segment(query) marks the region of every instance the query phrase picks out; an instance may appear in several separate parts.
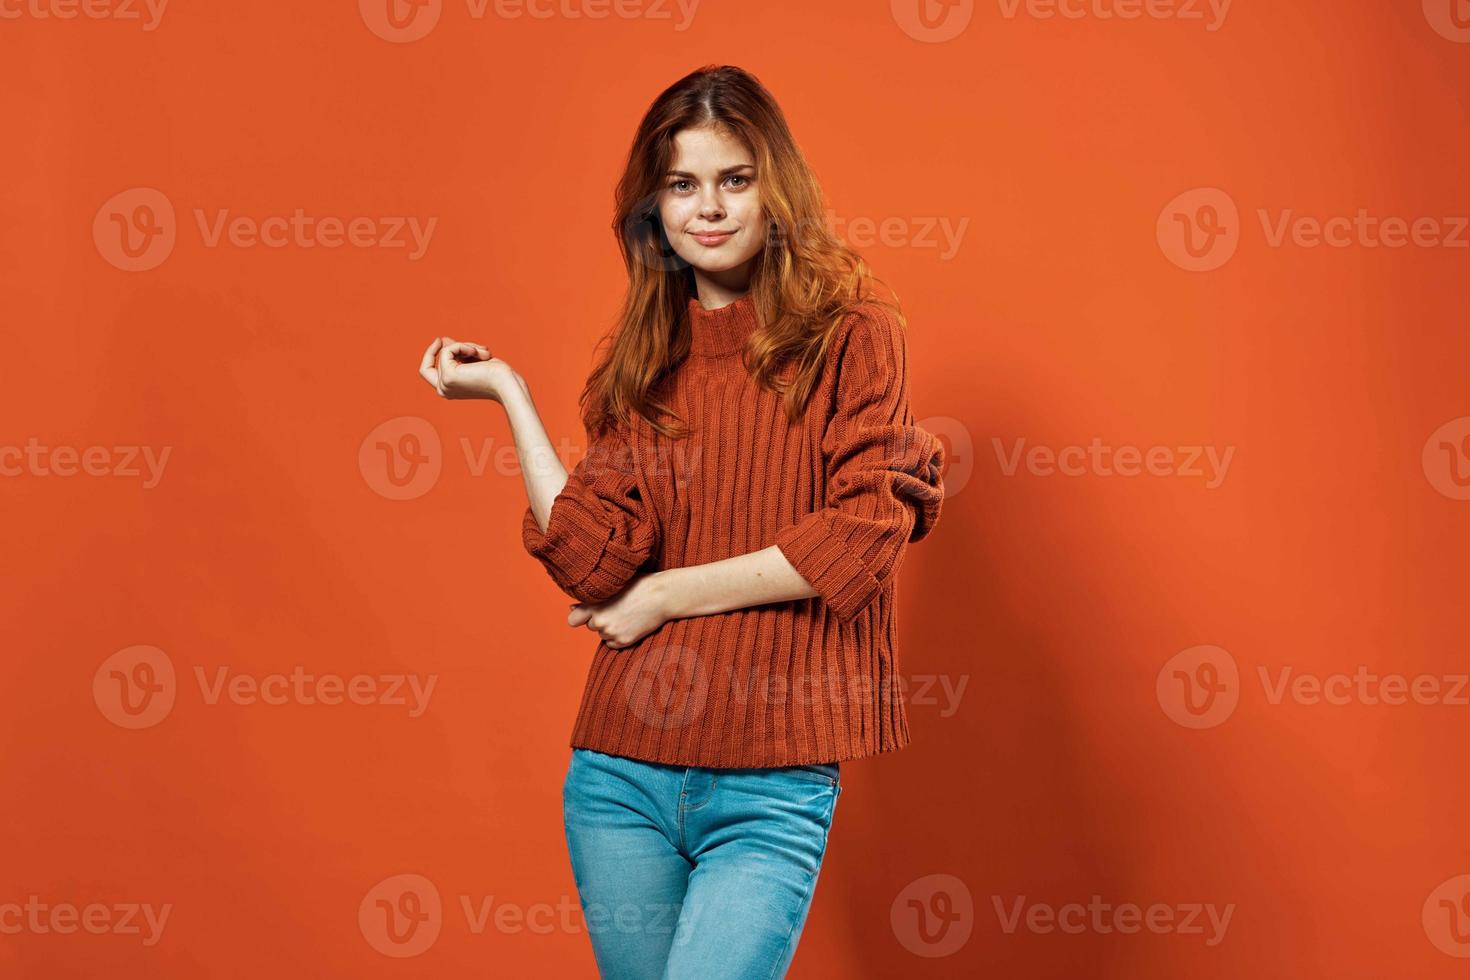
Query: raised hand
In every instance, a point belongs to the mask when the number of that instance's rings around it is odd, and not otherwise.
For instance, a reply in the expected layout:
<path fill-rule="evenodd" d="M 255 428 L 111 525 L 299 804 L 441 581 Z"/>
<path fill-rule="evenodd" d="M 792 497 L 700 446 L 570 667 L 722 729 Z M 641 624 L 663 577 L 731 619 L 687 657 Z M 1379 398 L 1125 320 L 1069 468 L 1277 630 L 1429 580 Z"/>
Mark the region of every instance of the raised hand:
<path fill-rule="evenodd" d="M 458 342 L 445 336 L 435 339 L 426 349 L 420 368 L 420 375 L 445 399 L 487 399 L 499 401 L 514 377 L 514 371 L 508 363 L 493 356 L 485 345 L 469 342 Z"/>

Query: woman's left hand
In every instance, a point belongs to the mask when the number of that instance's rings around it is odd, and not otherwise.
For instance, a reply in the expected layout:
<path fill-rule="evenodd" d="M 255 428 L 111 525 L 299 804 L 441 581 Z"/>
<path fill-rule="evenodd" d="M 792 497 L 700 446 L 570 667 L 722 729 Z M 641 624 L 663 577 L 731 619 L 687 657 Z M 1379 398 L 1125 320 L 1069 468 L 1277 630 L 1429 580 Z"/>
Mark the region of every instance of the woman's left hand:
<path fill-rule="evenodd" d="M 520 378 L 508 363 L 496 357 L 483 345 L 471 342 L 457 342 L 447 337 L 440 337 L 431 342 L 421 359 L 420 374 L 444 399 L 485 399 L 503 402 L 505 394 Z"/>
<path fill-rule="evenodd" d="M 584 625 L 600 635 L 608 646 L 617 649 L 629 646 L 660 627 L 673 616 L 668 602 L 667 571 L 640 574 L 614 597 L 599 604 L 573 604 L 567 623 L 574 627 Z"/>

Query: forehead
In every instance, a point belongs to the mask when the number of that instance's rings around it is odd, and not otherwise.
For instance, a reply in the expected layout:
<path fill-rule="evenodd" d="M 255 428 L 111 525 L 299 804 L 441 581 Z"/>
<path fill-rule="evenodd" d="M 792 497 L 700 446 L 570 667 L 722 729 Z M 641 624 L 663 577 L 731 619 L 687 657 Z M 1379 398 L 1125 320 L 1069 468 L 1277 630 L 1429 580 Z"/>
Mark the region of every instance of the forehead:
<path fill-rule="evenodd" d="M 741 139 L 724 131 L 710 128 L 684 129 L 674 135 L 672 168 L 691 172 L 714 171 L 741 164 L 754 164 L 753 154 Z"/>

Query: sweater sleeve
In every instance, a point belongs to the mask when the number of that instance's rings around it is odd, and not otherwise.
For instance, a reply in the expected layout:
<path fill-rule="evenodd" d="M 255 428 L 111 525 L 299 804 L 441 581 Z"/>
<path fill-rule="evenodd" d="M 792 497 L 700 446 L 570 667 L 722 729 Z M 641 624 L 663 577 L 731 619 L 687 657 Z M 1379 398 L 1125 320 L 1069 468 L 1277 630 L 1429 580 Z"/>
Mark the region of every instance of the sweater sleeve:
<path fill-rule="evenodd" d="M 598 437 L 569 474 L 564 488 L 554 497 L 545 532 L 541 530 L 530 505 L 523 516 L 522 541 L 527 551 L 541 563 L 560 589 L 573 598 L 584 603 L 604 602 L 618 593 L 657 549 L 660 536 L 636 455 L 621 428 L 610 428 Z"/>
<path fill-rule="evenodd" d="M 889 311 L 875 307 L 852 324 L 839 355 L 834 410 L 823 435 L 823 453 L 827 475 L 827 504 L 779 530 L 774 542 L 800 574 L 812 585 L 840 623 L 851 620 L 874 600 L 898 570 L 906 543 L 927 537 L 939 519 L 943 494 L 941 474 L 945 458 L 942 441 L 914 423 L 908 396 L 905 332 Z"/>

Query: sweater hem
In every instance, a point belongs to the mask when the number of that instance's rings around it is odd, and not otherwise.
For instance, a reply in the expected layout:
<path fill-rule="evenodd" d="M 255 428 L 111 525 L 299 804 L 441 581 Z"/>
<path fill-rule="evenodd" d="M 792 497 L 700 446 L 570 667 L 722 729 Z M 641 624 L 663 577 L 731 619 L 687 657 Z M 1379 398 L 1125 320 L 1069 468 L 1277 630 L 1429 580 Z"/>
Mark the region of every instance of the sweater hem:
<path fill-rule="evenodd" d="M 650 752 L 589 738 L 579 733 L 574 733 L 568 744 L 573 749 L 588 749 L 602 753 L 645 762 L 674 766 L 719 769 L 772 768 L 805 765 L 847 762 L 902 750 L 911 743 L 907 735 L 883 744 L 863 746 L 855 750 L 823 753 L 790 753 L 773 757 L 768 753 L 751 752 L 735 761 L 720 761 L 713 765 L 714 760 L 680 750 Z"/>

